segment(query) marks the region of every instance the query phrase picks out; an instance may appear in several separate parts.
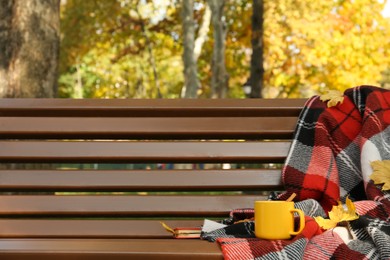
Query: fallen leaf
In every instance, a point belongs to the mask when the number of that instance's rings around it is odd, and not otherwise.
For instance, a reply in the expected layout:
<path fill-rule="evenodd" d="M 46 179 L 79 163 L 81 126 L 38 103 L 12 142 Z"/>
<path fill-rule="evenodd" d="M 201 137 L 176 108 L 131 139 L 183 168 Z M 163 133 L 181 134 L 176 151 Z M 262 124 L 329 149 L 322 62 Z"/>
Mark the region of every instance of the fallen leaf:
<path fill-rule="evenodd" d="M 356 213 L 356 209 L 354 204 L 347 196 L 346 203 L 347 209 L 346 211 L 340 201 L 337 206 L 333 206 L 331 211 L 329 213 L 329 219 L 323 219 L 325 218 L 319 216 L 314 218 L 315 219 L 319 226 L 323 228 L 324 229 L 330 229 L 336 227 L 338 223 L 345 221 L 349 221 L 357 219 L 359 217 Z"/>
<path fill-rule="evenodd" d="M 330 229 L 336 227 L 338 223 L 337 221 L 330 219 L 324 219 L 323 217 L 319 216 L 314 218 L 318 225 L 322 228 L 328 230 L 326 229 Z"/>
<path fill-rule="evenodd" d="M 383 184 L 382 189 L 383 190 L 390 190 L 390 160 L 388 160 L 378 161 L 380 160 L 371 162 L 371 166 L 373 170 L 373 172 L 370 177 L 374 182 L 374 184 Z"/>
<path fill-rule="evenodd" d="M 173 229 L 163 222 L 160 222 L 160 223 L 167 231 L 171 233 L 175 233 L 174 229 Z"/>
<path fill-rule="evenodd" d="M 338 105 L 338 103 L 342 104 L 344 99 L 343 93 L 337 90 L 329 90 L 327 94 L 324 94 L 320 96 L 320 100 L 324 102 L 328 101 L 327 103 L 327 107 L 332 107 Z"/>

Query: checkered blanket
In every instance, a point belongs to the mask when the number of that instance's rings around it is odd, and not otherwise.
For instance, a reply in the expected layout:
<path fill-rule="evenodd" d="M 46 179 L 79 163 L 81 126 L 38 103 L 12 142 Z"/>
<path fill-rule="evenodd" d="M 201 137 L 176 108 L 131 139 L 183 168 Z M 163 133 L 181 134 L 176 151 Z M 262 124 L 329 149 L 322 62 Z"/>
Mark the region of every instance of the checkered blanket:
<path fill-rule="evenodd" d="M 283 200 L 296 192 L 295 207 L 303 210 L 306 216 L 306 224 L 302 233 L 289 240 L 276 240 L 270 241 L 254 238 L 254 223 L 249 221 L 230 225 L 225 228 L 203 234 L 201 238 L 220 243 L 225 259 L 390 259 L 390 193 L 381 189 L 381 185 L 374 185 L 369 176 L 373 173 L 369 162 L 377 160 L 390 160 L 390 91 L 370 86 L 361 86 L 347 90 L 344 94 L 344 100 L 342 104 L 329 108 L 317 95 L 308 100 L 300 115 L 292 144 L 282 172 L 282 176 L 286 191 L 278 197 Z M 320 228 L 312 217 L 325 216 L 339 200 L 344 203 L 347 195 L 354 201 L 359 219 L 349 222 L 347 227 L 339 227 L 325 231 Z M 234 222 L 238 220 L 253 217 L 253 209 L 239 209 L 232 212 L 230 221 Z"/>

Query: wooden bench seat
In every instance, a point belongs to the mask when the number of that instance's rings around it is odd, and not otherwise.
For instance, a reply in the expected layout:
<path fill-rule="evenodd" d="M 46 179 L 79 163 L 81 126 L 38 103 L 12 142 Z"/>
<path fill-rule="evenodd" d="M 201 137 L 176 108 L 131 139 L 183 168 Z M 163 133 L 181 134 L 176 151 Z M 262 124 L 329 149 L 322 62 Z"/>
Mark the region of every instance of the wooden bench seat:
<path fill-rule="evenodd" d="M 17 99 L 0 99 L 0 259 L 223 259 L 218 244 L 195 239 L 173 239 L 171 234 L 162 228 L 160 220 L 172 227 L 191 227 L 200 226 L 205 218 L 226 219 L 232 209 L 253 207 L 254 200 L 265 200 L 269 191 L 282 189 L 280 167 L 286 157 L 297 119 L 305 101 L 301 99 L 290 100 L 115 100 Z"/>

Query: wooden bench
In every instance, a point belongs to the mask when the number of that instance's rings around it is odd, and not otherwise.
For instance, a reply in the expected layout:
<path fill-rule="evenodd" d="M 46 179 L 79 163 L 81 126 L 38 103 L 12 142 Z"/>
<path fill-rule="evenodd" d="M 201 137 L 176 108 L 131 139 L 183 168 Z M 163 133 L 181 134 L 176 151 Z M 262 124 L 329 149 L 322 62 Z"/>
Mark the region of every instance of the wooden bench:
<path fill-rule="evenodd" d="M 200 226 L 205 218 L 218 219 L 228 218 L 231 209 L 252 207 L 255 200 L 265 199 L 269 190 L 283 190 L 279 166 L 285 159 L 298 116 L 304 104 L 304 100 L 118 100 L 15 99 L 0 99 L 0 190 L 0 259 L 207 259 L 223 259 L 218 244 L 195 239 L 173 239 L 171 234 L 165 231 L 160 224 L 161 220 L 173 227 Z M 179 163 L 189 164 L 191 169 L 178 169 Z M 82 165 L 85 169 L 74 169 L 75 165 Z M 141 169 L 145 164 L 151 169 Z"/>

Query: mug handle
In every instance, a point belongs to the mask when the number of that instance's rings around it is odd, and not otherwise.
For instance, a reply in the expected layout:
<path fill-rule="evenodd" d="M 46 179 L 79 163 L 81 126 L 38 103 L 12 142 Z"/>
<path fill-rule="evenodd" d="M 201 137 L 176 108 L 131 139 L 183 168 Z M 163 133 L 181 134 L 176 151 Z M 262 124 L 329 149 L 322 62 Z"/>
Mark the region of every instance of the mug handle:
<path fill-rule="evenodd" d="M 305 219 L 303 211 L 299 209 L 292 209 L 291 211 L 292 213 L 295 212 L 299 215 L 300 220 L 299 229 L 298 231 L 293 231 L 289 233 L 292 235 L 297 235 L 302 232 L 302 231 L 305 226 Z"/>

